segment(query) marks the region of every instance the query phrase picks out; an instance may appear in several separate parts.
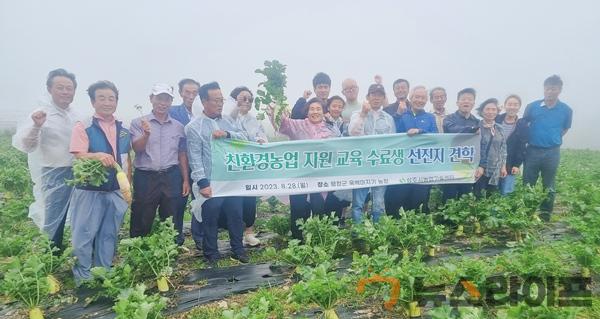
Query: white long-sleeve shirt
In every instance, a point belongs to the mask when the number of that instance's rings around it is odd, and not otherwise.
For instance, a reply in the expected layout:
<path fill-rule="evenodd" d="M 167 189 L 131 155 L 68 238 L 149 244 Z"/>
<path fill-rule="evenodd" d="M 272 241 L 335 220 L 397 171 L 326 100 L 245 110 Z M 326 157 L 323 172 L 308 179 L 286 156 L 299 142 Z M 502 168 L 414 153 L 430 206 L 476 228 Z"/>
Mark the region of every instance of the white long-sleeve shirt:
<path fill-rule="evenodd" d="M 395 122 L 390 115 L 381 109 L 377 110 L 370 110 L 364 118 L 360 110 L 353 113 L 349 124 L 348 130 L 350 136 L 375 135 L 388 134 L 392 134 L 396 132 Z"/>
<path fill-rule="evenodd" d="M 76 122 L 82 120 L 82 115 L 71 106 L 64 109 L 57 106 L 52 102 L 50 102 L 35 111 L 42 111 L 46 113 L 46 120 L 41 127 L 35 127 L 30 115 L 17 130 L 16 134 L 13 136 L 12 143 L 15 148 L 27 153 L 35 153 L 41 167 L 67 167 L 72 166 L 73 156 L 69 151 L 72 130 Z"/>
<path fill-rule="evenodd" d="M 207 187 L 210 183 L 212 159 L 211 154 L 211 145 L 212 133 L 217 130 L 222 130 L 228 132 L 231 138 L 244 140 L 248 140 L 247 134 L 239 128 L 233 119 L 229 116 L 225 115 L 214 119 L 207 117 L 204 113 L 200 113 L 192 122 L 185 126 L 185 131 L 188 148 L 188 158 L 191 171 L 191 175 L 193 182 L 201 188 Z"/>

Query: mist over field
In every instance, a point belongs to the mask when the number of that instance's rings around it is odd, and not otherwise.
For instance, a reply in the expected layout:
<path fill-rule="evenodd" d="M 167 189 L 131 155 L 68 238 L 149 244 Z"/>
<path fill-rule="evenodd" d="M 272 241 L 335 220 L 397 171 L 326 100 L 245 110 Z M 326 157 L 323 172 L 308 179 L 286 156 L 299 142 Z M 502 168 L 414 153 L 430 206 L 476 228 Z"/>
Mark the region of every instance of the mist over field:
<path fill-rule="evenodd" d="M 288 66 L 288 99 L 291 104 L 310 86 L 313 75 L 321 70 L 332 77 L 332 94 L 341 94 L 341 81 L 351 76 L 359 81 L 361 98 L 377 73 L 383 77 L 389 99 L 393 101 L 392 82 L 398 78 L 408 79 L 412 85 L 443 86 L 448 90 L 448 110 L 455 111 L 456 91 L 466 87 L 477 88 L 479 102 L 491 96 L 502 100 L 511 93 L 519 94 L 526 103 L 542 97 L 542 81 L 551 74 L 559 74 L 565 82 L 561 99 L 574 109 L 573 127 L 565 138 L 564 147 L 600 149 L 600 125 L 595 124 L 599 115 L 596 86 L 600 83 L 600 20 L 598 16 L 600 5 L 597 1 L 508 1 L 496 2 L 460 0 L 456 1 L 264 1 L 95 1 L 15 1 L 1 0 L 0 9 L 0 119 L 4 125 L 24 118 L 45 94 L 45 78 L 49 70 L 62 67 L 76 74 L 79 84 L 73 105 L 89 112 L 92 108 L 84 90 L 93 82 L 106 79 L 114 82 L 120 90 L 119 117 L 128 120 L 139 115 L 132 105 L 141 103 L 147 113 L 151 109 L 148 99 L 151 86 L 157 82 L 165 82 L 175 86 L 181 78 L 190 77 L 202 83 L 217 80 L 227 95 L 235 86 L 245 85 L 254 90 L 262 78 L 253 72 L 268 59 L 277 59 Z"/>

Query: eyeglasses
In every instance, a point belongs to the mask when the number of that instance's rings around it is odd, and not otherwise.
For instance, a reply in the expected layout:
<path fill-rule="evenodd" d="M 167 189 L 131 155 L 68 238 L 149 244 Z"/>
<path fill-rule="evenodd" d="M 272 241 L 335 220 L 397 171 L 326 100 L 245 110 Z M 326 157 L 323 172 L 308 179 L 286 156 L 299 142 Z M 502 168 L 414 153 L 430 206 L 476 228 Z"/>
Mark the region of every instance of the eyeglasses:
<path fill-rule="evenodd" d="M 358 88 L 357 86 L 352 86 L 354 87 L 349 87 L 342 90 L 345 92 L 355 91 L 359 89 Z"/>

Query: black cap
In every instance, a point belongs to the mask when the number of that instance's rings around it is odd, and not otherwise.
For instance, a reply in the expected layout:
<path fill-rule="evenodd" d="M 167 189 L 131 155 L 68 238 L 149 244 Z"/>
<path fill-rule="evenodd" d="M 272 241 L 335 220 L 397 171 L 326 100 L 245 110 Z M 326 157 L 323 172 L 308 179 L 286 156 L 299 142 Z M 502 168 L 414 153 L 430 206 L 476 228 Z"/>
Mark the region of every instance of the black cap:
<path fill-rule="evenodd" d="M 383 85 L 379 84 L 372 84 L 369 86 L 368 93 L 369 94 L 377 92 L 381 92 L 384 96 L 385 94 L 385 90 Z"/>

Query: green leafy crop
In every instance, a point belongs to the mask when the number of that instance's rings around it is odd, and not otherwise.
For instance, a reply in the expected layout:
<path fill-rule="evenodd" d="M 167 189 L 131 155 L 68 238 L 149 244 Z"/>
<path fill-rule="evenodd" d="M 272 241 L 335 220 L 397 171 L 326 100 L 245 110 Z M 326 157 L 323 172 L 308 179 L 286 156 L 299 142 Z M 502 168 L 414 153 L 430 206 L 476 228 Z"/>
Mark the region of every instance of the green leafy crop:
<path fill-rule="evenodd" d="M 287 85 L 286 66 L 275 60 L 270 61 L 264 61 L 264 69 L 256 69 L 255 73 L 261 74 L 265 76 L 266 80 L 258 84 L 257 95 L 255 102 L 255 107 L 257 111 L 261 111 L 258 117 L 260 119 L 264 119 L 264 109 L 273 103 L 276 107 L 273 115 L 274 117 L 274 125 L 278 128 L 280 124 L 283 111 L 288 108 L 287 99 L 284 91 Z"/>
<path fill-rule="evenodd" d="M 98 187 L 107 181 L 108 172 L 106 168 L 101 161 L 94 159 L 76 159 L 73 164 L 73 179 L 67 181 L 67 184 L 73 186 L 84 186 L 89 185 Z"/>

